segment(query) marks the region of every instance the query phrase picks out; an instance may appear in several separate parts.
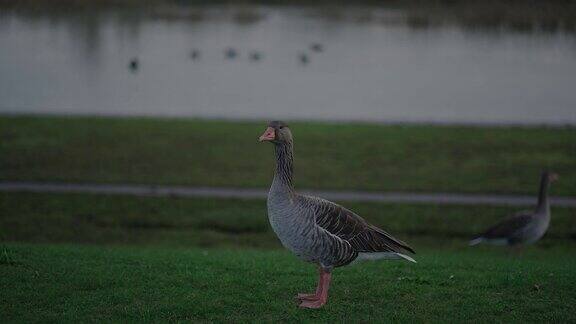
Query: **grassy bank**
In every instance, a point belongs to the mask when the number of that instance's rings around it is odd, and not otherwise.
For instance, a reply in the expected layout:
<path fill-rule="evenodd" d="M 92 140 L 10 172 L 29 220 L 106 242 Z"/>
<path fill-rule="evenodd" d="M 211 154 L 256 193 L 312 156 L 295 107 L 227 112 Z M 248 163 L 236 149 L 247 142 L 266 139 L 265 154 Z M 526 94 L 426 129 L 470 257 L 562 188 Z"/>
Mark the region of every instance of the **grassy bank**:
<path fill-rule="evenodd" d="M 441 0 L 424 1 L 418 0 L 389 0 L 385 1 L 371 0 L 349 1 L 317 0 L 220 0 L 214 1 L 196 0 L 41 0 L 0 0 L 0 10 L 13 11 L 37 17 L 42 14 L 50 13 L 53 19 L 58 16 L 85 14 L 106 13 L 116 11 L 126 15 L 123 19 L 137 13 L 143 18 L 149 15 L 158 18 L 172 20 L 188 20 L 192 22 L 211 18 L 206 13 L 206 7 L 223 7 L 236 9 L 240 21 L 256 21 L 263 17 L 260 13 L 262 6 L 273 7 L 297 6 L 308 11 L 313 17 L 333 21 L 349 21 L 379 24 L 398 24 L 398 19 L 389 20 L 382 16 L 377 9 L 387 9 L 402 15 L 404 24 L 413 29 L 426 29 L 450 25 L 454 25 L 475 32 L 479 29 L 498 32 L 543 33 L 576 33 L 576 1 L 571 0 L 557 1 L 533 1 L 519 0 L 507 1 L 453 0 L 449 1 Z"/>
<path fill-rule="evenodd" d="M 572 128 L 557 129 L 547 128 L 479 127 L 310 123 L 290 123 L 295 137 L 296 182 L 298 187 L 330 189 L 477 192 L 535 194 L 541 169 L 553 169 L 561 175 L 561 180 L 552 187 L 552 195 L 576 195 L 576 131 Z M 134 118 L 28 117 L 0 116 L 0 180 L 60 181 L 113 183 L 117 182 L 208 186 L 269 187 L 274 166 L 272 145 L 258 143 L 257 138 L 265 128 L 266 122 L 240 122 Z"/>
<path fill-rule="evenodd" d="M 138 198 L 126 196 L 112 196 L 73 194 L 35 194 L 3 193 L 0 197 L 0 241 L 13 241 L 43 243 L 66 243 L 187 247 L 264 248 L 281 248 L 268 223 L 265 200 L 180 199 L 174 198 Z M 477 206 L 443 206 L 345 202 L 345 206 L 355 211 L 373 224 L 378 225 L 411 244 L 418 251 L 432 248 L 465 249 L 469 238 L 518 209 L 512 208 Z M 574 247 L 576 236 L 576 209 L 553 208 L 551 226 L 545 237 L 535 248 L 544 249 L 559 247 Z"/>
<path fill-rule="evenodd" d="M 552 251 L 542 252 L 532 251 L 521 258 L 512 258 L 486 251 L 464 252 L 437 252 L 421 255 L 418 264 L 399 262 L 378 262 L 362 264 L 335 270 L 329 303 L 322 310 L 302 310 L 297 308 L 293 296 L 298 292 L 310 291 L 315 285 L 315 270 L 282 251 L 262 251 L 248 250 L 241 253 L 225 250 L 114 248 L 49 245 L 43 246 L 8 244 L 0 247 L 0 287 L 4 301 L 0 305 L 0 320 L 23 322 L 127 322 L 178 321 L 275 322 L 279 321 L 398 322 L 576 322 L 573 306 L 576 301 L 576 262 L 567 253 Z"/>

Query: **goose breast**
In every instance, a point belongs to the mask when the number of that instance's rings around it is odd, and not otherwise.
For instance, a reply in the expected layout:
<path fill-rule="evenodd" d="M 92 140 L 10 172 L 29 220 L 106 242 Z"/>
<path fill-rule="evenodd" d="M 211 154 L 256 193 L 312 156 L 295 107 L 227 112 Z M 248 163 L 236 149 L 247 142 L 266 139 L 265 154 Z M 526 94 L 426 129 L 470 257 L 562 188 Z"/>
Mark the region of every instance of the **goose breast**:
<path fill-rule="evenodd" d="M 316 223 L 316 213 L 318 209 L 313 198 L 304 196 L 296 195 L 289 199 L 281 199 L 273 197 L 268 197 L 268 213 L 271 226 L 283 245 L 304 261 L 318 263 L 327 268 L 332 267 L 338 264 L 347 263 L 351 262 L 357 255 L 348 242 L 328 232 Z"/>

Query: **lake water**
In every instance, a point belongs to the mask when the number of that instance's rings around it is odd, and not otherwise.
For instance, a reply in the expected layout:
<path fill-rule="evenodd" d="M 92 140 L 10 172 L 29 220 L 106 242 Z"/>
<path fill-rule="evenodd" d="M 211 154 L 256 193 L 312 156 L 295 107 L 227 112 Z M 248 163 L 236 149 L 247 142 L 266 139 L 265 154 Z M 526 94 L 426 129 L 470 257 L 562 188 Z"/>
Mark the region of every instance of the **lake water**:
<path fill-rule="evenodd" d="M 381 9 L 366 15 L 366 11 L 321 14 L 309 8 L 254 7 L 247 9 L 214 8 L 197 11 L 130 15 L 106 12 L 91 14 L 57 15 L 2 12 L 0 17 L 0 113 L 33 113 L 176 116 L 217 118 L 268 119 L 301 119 L 390 122 L 561 124 L 576 124 L 576 38 L 574 33 L 462 28 L 456 24 L 435 25 L 411 23 L 398 11 Z M 239 52 L 236 58 L 227 58 L 224 52 L 228 46 Z M 322 45 L 322 51 L 318 53 L 309 48 L 316 41 Z M 131 58 L 138 58 L 138 68 L 129 68 Z M 255 60 L 249 57 L 251 51 L 257 51 L 261 59 Z M 190 57 L 194 48 L 200 52 L 197 60 Z"/>

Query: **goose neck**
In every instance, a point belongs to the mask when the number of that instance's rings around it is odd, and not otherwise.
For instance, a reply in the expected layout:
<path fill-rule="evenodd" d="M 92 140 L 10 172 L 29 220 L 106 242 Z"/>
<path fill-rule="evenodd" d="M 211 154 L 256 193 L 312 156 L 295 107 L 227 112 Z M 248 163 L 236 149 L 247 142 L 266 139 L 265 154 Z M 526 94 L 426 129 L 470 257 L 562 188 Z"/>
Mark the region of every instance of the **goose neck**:
<path fill-rule="evenodd" d="M 548 191 L 550 184 L 550 183 L 547 176 L 543 175 L 540 182 L 537 210 L 542 211 L 547 210 L 549 207 L 548 195 Z"/>
<path fill-rule="evenodd" d="M 292 142 L 287 142 L 283 143 L 275 144 L 276 166 L 274 181 L 274 185 L 285 191 L 293 192 L 293 147 Z"/>

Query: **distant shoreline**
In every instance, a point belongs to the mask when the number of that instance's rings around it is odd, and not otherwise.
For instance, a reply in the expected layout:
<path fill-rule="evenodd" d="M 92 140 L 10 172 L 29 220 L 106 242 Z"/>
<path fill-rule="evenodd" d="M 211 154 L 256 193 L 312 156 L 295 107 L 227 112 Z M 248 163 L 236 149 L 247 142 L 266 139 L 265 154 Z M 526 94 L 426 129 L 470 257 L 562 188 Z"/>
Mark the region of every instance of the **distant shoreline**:
<path fill-rule="evenodd" d="M 436 0 L 431 1 L 409 0 L 382 1 L 364 0 L 349 2 L 339 2 L 319 0 L 302 0 L 292 1 L 284 0 L 262 1 L 256 0 L 248 1 L 226 0 L 213 1 L 199 0 L 153 0 L 149 1 L 123 0 L 0 0 L 0 13 L 4 10 L 16 10 L 33 14 L 53 13 L 69 14 L 79 10 L 90 10 L 83 13 L 95 14 L 100 9 L 104 10 L 127 9 L 136 12 L 140 10 L 156 12 L 160 12 L 162 18 L 171 19 L 202 19 L 202 9 L 221 7 L 235 8 L 250 16 L 253 9 L 257 7 L 274 7 L 278 6 L 307 7 L 318 10 L 318 16 L 330 19 L 334 18 L 341 19 L 350 14 L 349 8 L 363 8 L 369 10 L 385 9 L 402 10 L 408 17 L 407 23 L 416 28 L 433 26 L 443 22 L 454 23 L 470 28 L 485 28 L 493 26 L 504 26 L 513 30 L 522 31 L 537 29 L 545 31 L 555 31 L 559 30 L 576 32 L 576 1 L 496 1 L 464 0 L 448 1 Z M 361 21 L 374 19 L 368 11 L 355 18 Z"/>
<path fill-rule="evenodd" d="M 274 117 L 269 117 L 273 119 L 289 120 L 293 122 L 344 125 L 390 126 L 420 126 L 443 127 L 497 128 L 543 129 L 576 129 L 576 122 L 572 123 L 568 122 L 516 122 L 504 121 L 500 122 L 484 121 L 461 121 L 457 120 L 449 121 L 445 121 L 405 119 L 334 119 L 326 118 L 318 119 L 314 118 Z M 149 114 L 144 115 L 136 114 L 96 114 L 47 112 L 39 113 L 8 111 L 0 111 L 0 118 L 5 117 L 55 118 L 77 118 L 114 119 L 138 120 L 139 119 L 179 120 L 215 122 L 243 122 L 247 123 L 266 122 L 268 118 L 248 117 L 229 117 L 217 116 L 213 117 L 203 116 L 173 115 Z"/>

